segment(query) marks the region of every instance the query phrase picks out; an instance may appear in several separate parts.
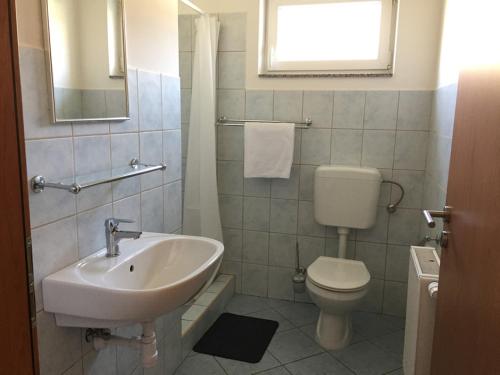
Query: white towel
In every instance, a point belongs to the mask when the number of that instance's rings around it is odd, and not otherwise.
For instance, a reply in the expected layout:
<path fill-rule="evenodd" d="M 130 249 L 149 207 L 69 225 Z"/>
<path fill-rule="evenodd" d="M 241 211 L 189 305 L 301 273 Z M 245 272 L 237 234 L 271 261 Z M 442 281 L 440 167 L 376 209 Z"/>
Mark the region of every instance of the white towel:
<path fill-rule="evenodd" d="M 245 178 L 254 178 L 258 177 L 271 178 L 289 178 L 293 159 L 294 145 L 295 125 L 290 123 L 245 123 L 244 140 L 244 174 Z"/>

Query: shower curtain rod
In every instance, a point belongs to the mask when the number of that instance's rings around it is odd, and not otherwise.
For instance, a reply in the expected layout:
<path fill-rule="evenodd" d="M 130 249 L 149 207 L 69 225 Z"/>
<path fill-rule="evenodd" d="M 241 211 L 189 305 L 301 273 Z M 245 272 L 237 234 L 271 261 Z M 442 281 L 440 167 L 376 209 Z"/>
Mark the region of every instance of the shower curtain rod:
<path fill-rule="evenodd" d="M 200 8 L 192 2 L 188 0 L 181 0 L 181 2 L 193 10 L 202 15 L 206 13 Z"/>

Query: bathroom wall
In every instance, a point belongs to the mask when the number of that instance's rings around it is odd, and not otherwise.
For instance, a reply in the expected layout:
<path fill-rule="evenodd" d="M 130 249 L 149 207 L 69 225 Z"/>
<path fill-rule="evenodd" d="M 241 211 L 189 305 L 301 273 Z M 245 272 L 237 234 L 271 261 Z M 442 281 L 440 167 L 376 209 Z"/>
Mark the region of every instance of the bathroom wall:
<path fill-rule="evenodd" d="M 299 79 L 259 78 L 257 74 L 258 62 L 258 44 L 259 4 L 265 0 L 196 0 L 195 3 L 205 11 L 212 13 L 246 13 L 248 22 L 245 27 L 247 36 L 245 64 L 244 69 L 247 89 L 290 90 L 434 90 L 436 81 L 442 12 L 444 0 L 405 0 L 399 1 L 399 17 L 396 53 L 396 61 L 394 78 L 388 79 L 340 79 Z M 189 11 L 184 7 L 180 7 L 180 11 Z"/>
<path fill-rule="evenodd" d="M 180 83 L 178 75 L 177 4 L 175 0 L 143 2 L 132 0 L 126 0 L 127 27 L 129 59 L 129 83 L 130 121 L 55 125 L 50 123 L 45 64 L 41 33 L 41 19 L 39 2 L 35 0 L 18 1 L 18 14 L 21 72 L 28 178 L 41 173 L 50 181 L 101 171 L 109 171 L 113 168 L 127 165 L 131 158 L 138 157 L 145 163 L 167 162 L 167 170 L 83 191 L 76 196 L 64 191 L 47 190 L 41 194 L 29 193 L 32 232 L 40 364 L 42 374 L 170 374 L 181 361 L 181 335 L 180 310 L 167 315 L 157 321 L 157 335 L 159 340 L 160 360 L 158 367 L 143 372 L 139 362 L 139 351 L 122 348 L 110 348 L 96 353 L 84 339 L 84 329 L 56 327 L 54 315 L 44 312 L 40 281 L 46 276 L 104 247 L 105 243 L 103 222 L 107 217 L 132 218 L 136 223 L 122 226 L 127 229 L 171 233 L 179 231 L 182 224 L 180 100 Z M 117 334 L 130 335 L 140 334 L 139 326 L 118 329 Z M 136 30 L 144 28 L 153 36 L 143 39 L 138 48 Z M 148 56 L 155 56 L 155 60 L 146 60 Z"/>
<path fill-rule="evenodd" d="M 386 179 L 393 179 L 403 184 L 407 194 L 396 214 L 389 215 L 385 208 L 388 202 L 398 199 L 399 191 L 383 184 L 376 225 L 372 229 L 351 234 L 349 244 L 349 257 L 362 260 L 366 263 L 373 278 L 371 290 L 362 307 L 366 310 L 402 316 L 405 311 L 409 245 L 419 243 L 424 175 L 433 91 L 385 91 L 253 90 L 246 83 L 247 39 L 246 13 L 226 13 L 218 15 L 221 25 L 218 60 L 218 114 L 237 119 L 254 119 L 296 121 L 308 117 L 313 119 L 313 129 L 296 130 L 295 156 L 291 179 L 243 179 L 243 127 L 218 127 L 218 176 L 221 210 L 226 250 L 222 272 L 236 275 L 236 290 L 242 293 L 291 300 L 308 300 L 307 294 L 294 294 L 291 281 L 295 265 L 295 245 L 298 240 L 302 266 L 306 267 L 320 255 L 336 256 L 337 240 L 336 230 L 319 225 L 313 220 L 313 173 L 316 166 L 329 163 L 378 167 Z M 181 15 L 179 22 L 183 142 L 187 140 L 188 129 L 193 28 L 193 16 Z"/>
<path fill-rule="evenodd" d="M 433 104 L 425 182 L 424 207 L 432 209 L 442 209 L 446 202 L 446 196 L 455 112 L 457 97 L 457 90 L 460 71 L 464 68 L 479 67 L 500 62 L 500 49 L 491 47 L 495 42 L 495 37 L 500 33 L 500 25 L 496 17 L 500 9 L 500 3 L 487 0 L 479 0 L 472 3 L 465 0 L 447 0 L 444 7 L 442 27 L 437 86 Z M 438 219 L 436 227 L 431 230 L 423 225 L 421 234 L 435 237 L 442 231 L 442 221 Z M 467 23 L 469 27 L 462 27 Z"/>

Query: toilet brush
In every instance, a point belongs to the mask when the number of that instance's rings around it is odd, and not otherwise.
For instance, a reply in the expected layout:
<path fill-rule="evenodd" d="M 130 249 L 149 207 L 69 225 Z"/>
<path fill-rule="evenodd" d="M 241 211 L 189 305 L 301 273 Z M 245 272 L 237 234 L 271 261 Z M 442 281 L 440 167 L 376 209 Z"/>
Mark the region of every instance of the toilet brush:
<path fill-rule="evenodd" d="M 292 278 L 294 291 L 296 293 L 304 293 L 305 291 L 306 269 L 300 266 L 299 253 L 299 246 L 297 241 L 296 243 L 296 268 L 295 273 Z"/>

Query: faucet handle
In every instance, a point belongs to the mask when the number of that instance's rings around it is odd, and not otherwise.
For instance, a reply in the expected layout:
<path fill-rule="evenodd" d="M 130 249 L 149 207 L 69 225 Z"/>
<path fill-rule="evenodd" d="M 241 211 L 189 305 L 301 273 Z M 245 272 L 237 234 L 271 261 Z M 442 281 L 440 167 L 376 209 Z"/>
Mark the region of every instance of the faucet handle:
<path fill-rule="evenodd" d="M 113 218 L 109 218 L 105 220 L 105 225 L 106 229 L 111 230 L 116 230 L 118 227 L 120 223 L 132 223 L 136 222 L 134 220 L 126 219 Z"/>

